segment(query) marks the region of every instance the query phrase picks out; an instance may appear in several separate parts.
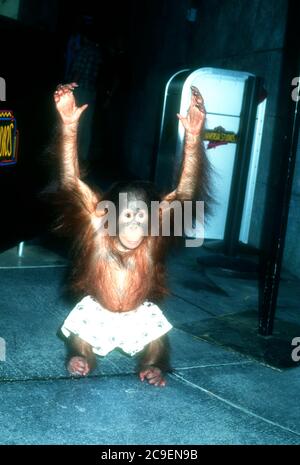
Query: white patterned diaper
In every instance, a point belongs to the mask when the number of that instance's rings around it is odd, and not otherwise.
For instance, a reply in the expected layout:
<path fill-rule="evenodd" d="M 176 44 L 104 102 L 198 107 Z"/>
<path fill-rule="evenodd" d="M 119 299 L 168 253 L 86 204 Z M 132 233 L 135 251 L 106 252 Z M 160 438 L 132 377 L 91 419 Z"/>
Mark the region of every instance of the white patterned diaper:
<path fill-rule="evenodd" d="M 168 332 L 172 327 L 158 306 L 150 302 L 146 301 L 136 309 L 126 312 L 113 312 L 106 309 L 93 298 L 90 295 L 82 299 L 74 308 L 67 317 L 61 329 L 63 334 L 68 338 L 71 333 L 78 336 L 93 347 L 93 352 L 101 356 L 104 356 L 114 349 L 119 348 L 132 356 L 143 349 L 147 344 Z"/>

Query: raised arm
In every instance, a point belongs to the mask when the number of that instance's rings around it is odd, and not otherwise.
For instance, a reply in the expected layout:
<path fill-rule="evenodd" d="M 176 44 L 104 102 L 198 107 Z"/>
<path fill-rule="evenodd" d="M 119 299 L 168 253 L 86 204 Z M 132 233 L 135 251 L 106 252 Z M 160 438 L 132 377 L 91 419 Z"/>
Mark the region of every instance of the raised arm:
<path fill-rule="evenodd" d="M 203 130 L 206 116 L 203 99 L 198 89 L 194 85 L 191 88 L 191 101 L 186 117 L 181 115 L 177 115 L 184 127 L 185 131 L 182 162 L 177 185 L 174 191 L 167 195 L 165 199 L 170 201 L 175 200 L 201 200 L 209 202 L 210 198 L 209 191 L 209 163 L 205 153 L 201 137 Z"/>
<path fill-rule="evenodd" d="M 80 176 L 77 148 L 77 138 L 79 119 L 82 113 L 87 108 L 87 104 L 81 107 L 77 107 L 73 93 L 74 90 L 77 86 L 76 82 L 64 85 L 58 85 L 54 94 L 54 98 L 57 110 L 60 116 L 61 132 L 60 178 L 61 184 L 64 186 L 70 182 L 76 181 Z"/>
<path fill-rule="evenodd" d="M 80 178 L 80 172 L 77 149 L 77 139 L 79 120 L 82 113 L 88 106 L 87 104 L 80 107 L 77 107 L 73 92 L 77 86 L 76 82 L 58 86 L 54 94 L 55 105 L 60 117 L 60 158 L 60 185 L 62 191 L 72 191 L 81 205 L 87 209 L 91 214 L 95 209 L 95 203 L 99 200 L 93 192 Z"/>

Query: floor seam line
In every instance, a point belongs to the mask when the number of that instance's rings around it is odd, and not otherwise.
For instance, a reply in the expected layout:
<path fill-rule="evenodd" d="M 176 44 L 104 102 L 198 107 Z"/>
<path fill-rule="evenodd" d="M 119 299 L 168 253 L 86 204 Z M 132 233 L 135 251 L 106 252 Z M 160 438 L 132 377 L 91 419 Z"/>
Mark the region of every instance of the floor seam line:
<path fill-rule="evenodd" d="M 184 377 L 179 375 L 173 372 L 170 376 L 173 378 L 177 379 L 186 384 L 205 393 L 206 394 L 213 397 L 235 409 L 271 425 L 274 426 L 299 437 L 300 436 L 300 432 L 295 431 L 289 428 L 283 426 L 278 423 L 272 421 L 255 413 L 228 400 L 194 383 L 185 379 Z"/>
<path fill-rule="evenodd" d="M 180 368 L 175 368 L 173 369 L 177 371 L 184 370 L 200 368 L 216 367 L 227 366 L 237 366 L 246 364 L 250 364 L 254 363 L 250 360 L 248 361 L 232 362 L 216 364 L 199 365 L 186 367 Z"/>
<path fill-rule="evenodd" d="M 3 384 L 14 383 L 37 382 L 61 381 L 78 381 L 87 379 L 86 377 L 82 376 L 77 376 L 79 377 L 67 375 L 66 376 L 62 375 L 63 376 L 43 377 L 35 377 L 20 379 L 22 378 L 8 379 L 0 379 L 0 385 Z M 121 376 L 128 376 L 137 375 L 136 371 L 131 371 L 133 372 L 115 373 L 108 374 L 102 373 L 88 376 L 89 379 L 111 378 Z"/>

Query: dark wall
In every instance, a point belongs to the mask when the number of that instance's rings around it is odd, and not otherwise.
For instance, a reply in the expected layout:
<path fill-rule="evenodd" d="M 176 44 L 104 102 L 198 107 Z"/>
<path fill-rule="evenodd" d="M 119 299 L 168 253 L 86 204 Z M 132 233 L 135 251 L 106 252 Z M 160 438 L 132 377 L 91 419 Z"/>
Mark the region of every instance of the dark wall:
<path fill-rule="evenodd" d="M 132 85 L 130 95 L 130 105 L 128 109 L 126 127 L 125 155 L 130 171 L 138 177 L 149 178 L 153 175 L 157 152 L 158 134 L 160 123 L 165 85 L 173 73 L 180 69 L 185 68 L 188 64 L 189 49 L 195 28 L 194 24 L 188 22 L 186 18 L 188 8 L 191 2 L 187 0 L 178 1 L 166 0 L 152 2 L 148 0 L 144 2 L 133 2 L 129 42 L 132 59 Z M 176 115 L 174 115 L 174 122 L 176 125 Z"/>
<path fill-rule="evenodd" d="M 18 21 L 10 20 L 0 16 L 0 26 L 2 37 L 6 37 L 5 44 L 3 39 L 1 50 L 1 76 L 6 80 L 6 102 L 0 102 L 0 108 L 13 110 L 16 119 L 19 132 L 19 146 L 18 161 L 16 165 L 0 167 L 1 226 L 0 231 L 0 244 L 1 248 L 18 240 L 35 236 L 45 225 L 43 218 L 45 211 L 39 200 L 38 193 L 46 182 L 48 166 L 43 162 L 43 152 L 50 139 L 55 120 L 52 99 L 52 93 L 54 86 L 57 81 L 60 68 L 59 54 L 54 36 L 47 31 L 25 25 Z"/>

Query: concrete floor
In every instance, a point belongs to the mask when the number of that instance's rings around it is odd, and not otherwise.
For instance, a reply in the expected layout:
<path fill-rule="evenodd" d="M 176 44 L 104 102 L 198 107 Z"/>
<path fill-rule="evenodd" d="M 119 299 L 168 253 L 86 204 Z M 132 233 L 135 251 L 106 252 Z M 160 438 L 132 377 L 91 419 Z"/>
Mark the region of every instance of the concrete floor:
<path fill-rule="evenodd" d="M 300 407 L 297 401 L 300 381 L 300 367 L 278 370 L 228 347 L 221 347 L 193 334 L 188 328 L 205 326 L 213 318 L 257 309 L 257 280 L 233 277 L 220 268 L 203 268 L 195 259 L 207 253 L 204 249 L 183 249 L 170 257 L 168 267 L 171 293 L 161 306 L 174 327 L 170 334 L 174 372 L 168 375 L 168 384 L 163 390 L 140 383 L 135 374 L 135 360 L 116 351 L 105 357 L 93 375 L 83 379 L 71 379 L 64 369 L 64 346 L 55 333 L 69 310 L 70 304 L 65 301 L 61 291 L 63 282 L 66 259 L 55 252 L 35 243 L 25 244 L 23 258 L 18 256 L 17 247 L 0 254 L 1 304 L 0 336 L 6 341 L 6 361 L 0 361 L 0 385 L 1 403 L 0 444 L 7 444 L 256 444 L 300 444 Z M 281 319 L 296 325 L 300 320 L 298 305 L 300 282 L 284 271 L 279 298 L 277 316 Z"/>

